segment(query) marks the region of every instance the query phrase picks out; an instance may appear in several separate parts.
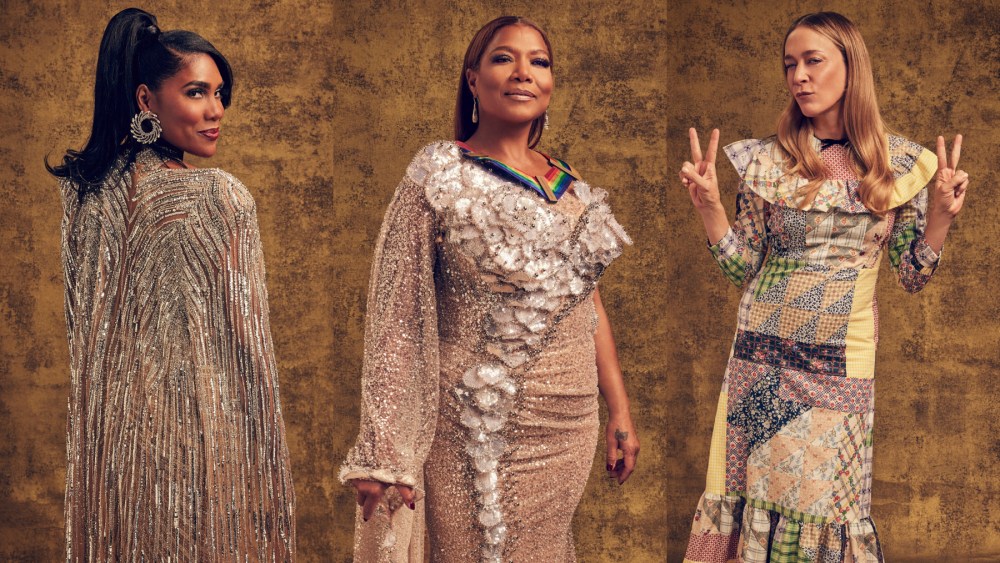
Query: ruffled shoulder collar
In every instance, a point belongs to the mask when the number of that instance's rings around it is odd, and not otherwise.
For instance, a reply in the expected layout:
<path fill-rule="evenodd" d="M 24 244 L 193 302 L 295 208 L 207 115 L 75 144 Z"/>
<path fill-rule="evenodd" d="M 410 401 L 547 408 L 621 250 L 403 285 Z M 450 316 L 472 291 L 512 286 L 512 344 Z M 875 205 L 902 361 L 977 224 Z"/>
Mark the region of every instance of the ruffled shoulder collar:
<path fill-rule="evenodd" d="M 441 140 L 433 142 L 425 146 L 418 151 L 407 168 L 406 176 L 417 184 L 425 185 L 436 175 L 442 174 L 455 167 L 461 165 L 461 152 L 454 142 Z"/>
<path fill-rule="evenodd" d="M 736 169 L 747 188 L 772 204 L 779 204 L 792 208 L 799 208 L 796 193 L 809 182 L 804 178 L 785 174 L 784 159 L 774 136 L 764 139 L 745 139 L 726 146 L 724 151 Z M 932 178 L 936 170 L 936 157 L 932 152 L 902 137 L 892 135 L 888 136 L 890 162 L 896 182 L 889 207 L 893 208 L 904 204 L 917 195 Z M 853 213 L 859 213 L 867 211 L 856 193 L 858 181 L 828 180 L 821 185 L 816 197 L 806 210 L 827 211 L 836 208 Z M 819 151 L 820 140 L 813 138 L 813 149 Z"/>
<path fill-rule="evenodd" d="M 889 135 L 889 147 L 890 163 L 895 179 L 894 191 L 890 203 L 890 208 L 897 207 L 909 201 L 919 193 L 933 178 L 937 171 L 937 157 L 933 152 L 905 138 L 894 135 Z"/>

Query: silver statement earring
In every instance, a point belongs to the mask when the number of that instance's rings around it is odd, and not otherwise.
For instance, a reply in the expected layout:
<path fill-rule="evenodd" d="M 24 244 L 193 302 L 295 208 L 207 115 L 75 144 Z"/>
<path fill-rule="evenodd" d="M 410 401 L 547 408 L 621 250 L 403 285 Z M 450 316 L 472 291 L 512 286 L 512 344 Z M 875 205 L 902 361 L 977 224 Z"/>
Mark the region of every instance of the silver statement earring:
<path fill-rule="evenodd" d="M 549 128 L 549 116 L 546 109 L 546 111 L 544 114 L 544 123 L 543 128 L 546 130 L 550 129 Z"/>
<path fill-rule="evenodd" d="M 478 123 L 479 119 L 478 104 L 478 98 L 474 97 L 473 102 L 473 106 L 471 120 L 472 123 Z"/>
<path fill-rule="evenodd" d="M 142 110 L 134 116 L 131 122 L 130 131 L 133 138 L 138 142 L 146 145 L 154 143 L 160 136 L 162 130 L 160 123 L 156 114 L 150 111 Z M 147 132 L 145 123 L 149 123 Z"/>

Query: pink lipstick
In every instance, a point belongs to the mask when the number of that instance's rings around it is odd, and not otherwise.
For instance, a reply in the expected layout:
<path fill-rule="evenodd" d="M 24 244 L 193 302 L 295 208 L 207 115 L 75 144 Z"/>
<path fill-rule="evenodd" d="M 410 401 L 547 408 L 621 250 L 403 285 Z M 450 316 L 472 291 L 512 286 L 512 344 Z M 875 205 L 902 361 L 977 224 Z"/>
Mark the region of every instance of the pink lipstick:
<path fill-rule="evenodd" d="M 199 134 L 204 136 L 212 141 L 217 140 L 220 134 L 220 128 L 212 128 L 200 131 L 199 130 Z"/>

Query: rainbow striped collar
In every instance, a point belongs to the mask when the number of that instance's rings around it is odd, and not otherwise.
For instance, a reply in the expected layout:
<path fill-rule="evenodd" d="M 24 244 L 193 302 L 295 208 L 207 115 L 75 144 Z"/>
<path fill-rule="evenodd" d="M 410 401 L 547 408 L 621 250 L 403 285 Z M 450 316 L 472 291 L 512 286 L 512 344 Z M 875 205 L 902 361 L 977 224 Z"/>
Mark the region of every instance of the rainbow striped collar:
<path fill-rule="evenodd" d="M 579 179 L 579 175 L 568 163 L 540 152 L 547 160 L 550 167 L 549 171 L 543 175 L 537 176 L 532 176 L 487 155 L 475 152 L 472 148 L 460 141 L 455 141 L 463 156 L 506 179 L 512 180 L 533 191 L 542 197 L 549 203 L 556 203 L 562 195 L 567 192 L 573 181 Z"/>

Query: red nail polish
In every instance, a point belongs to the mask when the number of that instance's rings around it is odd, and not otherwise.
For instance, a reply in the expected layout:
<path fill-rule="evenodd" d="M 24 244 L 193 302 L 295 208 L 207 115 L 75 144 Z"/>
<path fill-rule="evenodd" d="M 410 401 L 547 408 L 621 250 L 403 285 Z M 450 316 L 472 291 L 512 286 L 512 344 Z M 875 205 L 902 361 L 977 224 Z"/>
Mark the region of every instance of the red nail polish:
<path fill-rule="evenodd" d="M 613 467 L 611 464 L 607 464 L 607 471 L 612 471 Z"/>
<path fill-rule="evenodd" d="M 415 503 L 413 502 L 412 501 L 409 505 L 409 507 L 411 510 L 415 510 Z"/>

